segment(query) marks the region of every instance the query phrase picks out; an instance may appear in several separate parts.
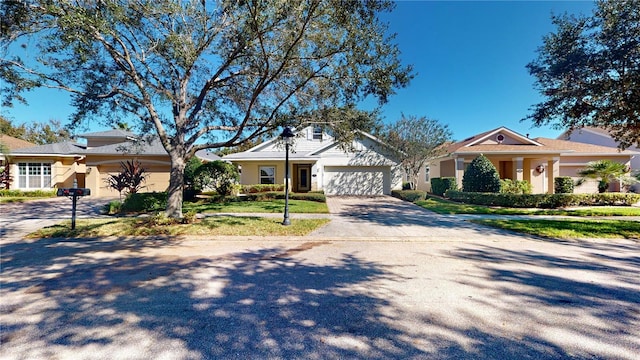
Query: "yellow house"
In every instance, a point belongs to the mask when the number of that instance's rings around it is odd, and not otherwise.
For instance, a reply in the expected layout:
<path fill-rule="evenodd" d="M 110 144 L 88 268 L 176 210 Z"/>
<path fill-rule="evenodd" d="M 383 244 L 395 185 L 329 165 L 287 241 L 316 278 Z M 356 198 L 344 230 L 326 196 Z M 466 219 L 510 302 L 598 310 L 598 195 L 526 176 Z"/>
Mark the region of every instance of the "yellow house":
<path fill-rule="evenodd" d="M 637 153 L 630 151 L 620 151 L 616 148 L 570 141 L 537 137 L 533 139 L 515 132 L 505 127 L 501 127 L 468 138 L 462 141 L 451 144 L 447 147 L 446 154 L 431 161 L 419 176 L 418 189 L 431 191 L 430 179 L 437 177 L 454 177 L 461 189 L 464 172 L 473 159 L 482 154 L 488 158 L 497 169 L 501 179 L 526 180 L 532 184 L 533 193 L 554 193 L 554 179 L 562 175 L 578 179 L 578 172 L 586 167 L 588 162 L 607 159 L 629 166 L 632 159 Z M 597 181 L 588 181 L 575 189 L 575 193 L 597 193 Z M 613 192 L 620 188 L 612 188 Z"/>
<path fill-rule="evenodd" d="M 86 144 L 69 141 L 11 150 L 11 156 L 13 181 L 10 188 L 26 190 L 59 188 L 76 186 L 90 188 L 92 196 L 117 196 L 118 192 L 108 187 L 107 182 L 109 175 L 115 175 L 122 171 L 120 164 L 128 160 L 140 162 L 148 175 L 142 192 L 165 191 L 169 183 L 170 165 L 169 156 L 157 139 L 140 139 L 130 132 L 122 130 L 110 130 L 79 135 L 87 140 Z"/>

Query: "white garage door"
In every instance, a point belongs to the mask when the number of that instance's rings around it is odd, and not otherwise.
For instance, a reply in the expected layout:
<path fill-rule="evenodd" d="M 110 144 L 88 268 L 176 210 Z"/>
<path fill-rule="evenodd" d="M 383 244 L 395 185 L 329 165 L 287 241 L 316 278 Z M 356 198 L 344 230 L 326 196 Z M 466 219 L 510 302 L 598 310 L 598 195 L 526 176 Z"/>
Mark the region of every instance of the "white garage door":
<path fill-rule="evenodd" d="M 390 194 L 390 171 L 389 167 L 324 167 L 324 182 L 323 182 L 325 194 L 330 195 L 377 195 Z"/>

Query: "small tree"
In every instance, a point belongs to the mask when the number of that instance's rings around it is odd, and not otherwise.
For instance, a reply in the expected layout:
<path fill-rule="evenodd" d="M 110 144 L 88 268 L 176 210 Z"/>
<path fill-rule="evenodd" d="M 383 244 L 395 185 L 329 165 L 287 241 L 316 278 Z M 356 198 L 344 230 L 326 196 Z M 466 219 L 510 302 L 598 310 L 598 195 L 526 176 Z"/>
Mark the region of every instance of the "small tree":
<path fill-rule="evenodd" d="M 481 192 L 496 193 L 500 192 L 500 180 L 498 172 L 494 165 L 490 162 L 488 158 L 483 155 L 480 155 L 474 159 L 468 167 L 464 174 L 462 182 L 464 192 Z"/>
<path fill-rule="evenodd" d="M 118 174 L 109 176 L 106 181 L 109 187 L 118 191 L 121 198 L 122 191 L 126 190 L 128 194 L 137 193 L 143 186 L 141 184 L 145 182 L 148 175 L 142 165 L 139 161 L 131 161 L 127 160 L 126 162 L 120 162 L 122 172 Z"/>
<path fill-rule="evenodd" d="M 623 164 L 615 162 L 611 160 L 599 160 L 587 163 L 587 167 L 578 173 L 582 178 L 578 180 L 577 185 L 581 185 L 587 179 L 595 179 L 599 180 L 598 187 L 598 191 L 601 193 L 608 191 L 610 182 L 620 178 L 630 170 Z"/>
<path fill-rule="evenodd" d="M 109 175 L 109 176 L 106 180 L 107 186 L 112 189 L 117 190 L 119 194 L 120 202 L 122 199 L 122 191 L 123 191 L 128 188 L 125 177 L 122 173 L 118 173 L 120 174 L 113 175 Z"/>
<path fill-rule="evenodd" d="M 408 178 L 410 189 L 414 190 L 416 187 L 420 171 L 425 168 L 429 160 L 445 153 L 445 149 L 443 145 L 451 139 L 452 134 L 447 125 L 441 123 L 436 120 L 424 117 L 408 116 L 408 118 L 403 113 L 400 120 L 386 126 L 381 134 L 381 138 L 389 145 L 396 150 L 396 155 L 400 160 Z"/>
<path fill-rule="evenodd" d="M 201 190 L 197 185 L 195 180 L 196 176 L 196 172 L 199 167 L 203 164 L 201 160 L 194 156 L 187 163 L 185 167 L 184 174 L 184 178 L 185 190 Z"/>
<path fill-rule="evenodd" d="M 227 195 L 232 194 L 233 186 L 239 179 L 239 174 L 237 168 L 233 165 L 224 161 L 217 160 L 215 161 L 206 163 L 197 168 L 195 174 L 195 180 L 196 186 L 202 189 L 209 187 L 216 191 L 219 195 Z"/>

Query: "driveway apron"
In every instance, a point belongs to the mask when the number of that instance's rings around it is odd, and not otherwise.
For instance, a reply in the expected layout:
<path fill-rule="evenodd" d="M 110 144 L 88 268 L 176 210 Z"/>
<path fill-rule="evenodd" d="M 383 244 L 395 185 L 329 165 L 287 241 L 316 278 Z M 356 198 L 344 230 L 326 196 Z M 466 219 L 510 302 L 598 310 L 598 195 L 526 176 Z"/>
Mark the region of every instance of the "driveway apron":
<path fill-rule="evenodd" d="M 309 237 L 362 238 L 370 238 L 383 239 L 388 238 L 409 240 L 418 238 L 423 239 L 449 239 L 453 237 L 469 236 L 474 238 L 491 236 L 502 232 L 474 224 L 452 216 L 440 215 L 422 208 L 412 203 L 389 196 L 379 196 L 375 197 L 328 197 L 327 202 L 331 216 L 331 222 L 311 233 Z"/>

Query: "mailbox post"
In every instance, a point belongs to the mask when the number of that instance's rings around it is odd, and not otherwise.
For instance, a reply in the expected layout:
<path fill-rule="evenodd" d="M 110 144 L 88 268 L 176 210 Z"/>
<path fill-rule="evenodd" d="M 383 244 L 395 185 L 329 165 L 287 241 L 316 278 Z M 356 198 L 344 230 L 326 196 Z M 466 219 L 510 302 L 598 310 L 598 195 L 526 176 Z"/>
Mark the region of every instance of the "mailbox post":
<path fill-rule="evenodd" d="M 90 189 L 86 188 L 61 188 L 57 190 L 57 196 L 66 196 L 72 199 L 72 220 L 71 229 L 73 230 L 75 229 L 76 209 L 77 202 L 77 198 L 81 196 L 86 196 L 90 195 Z"/>

